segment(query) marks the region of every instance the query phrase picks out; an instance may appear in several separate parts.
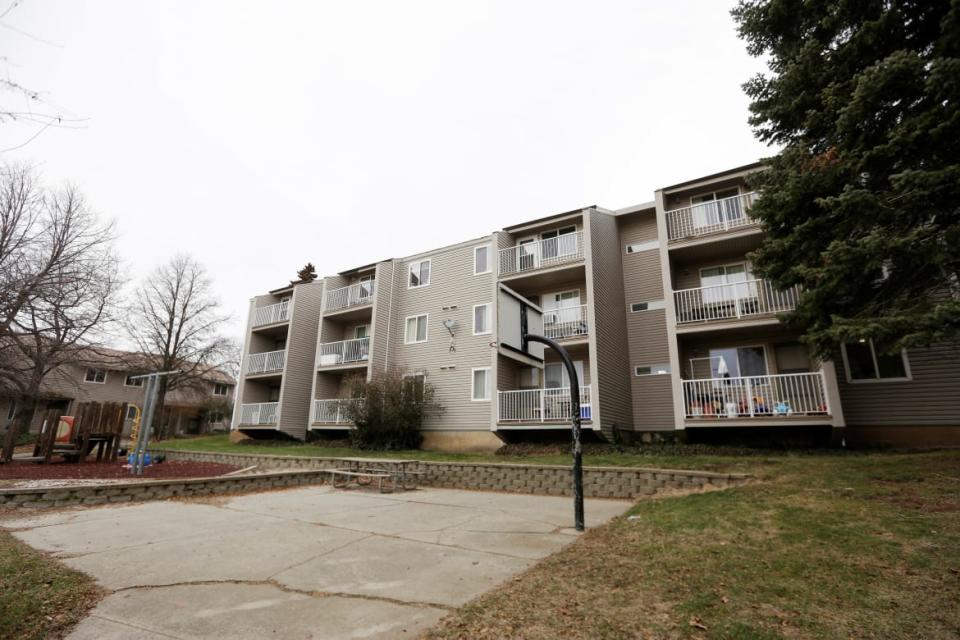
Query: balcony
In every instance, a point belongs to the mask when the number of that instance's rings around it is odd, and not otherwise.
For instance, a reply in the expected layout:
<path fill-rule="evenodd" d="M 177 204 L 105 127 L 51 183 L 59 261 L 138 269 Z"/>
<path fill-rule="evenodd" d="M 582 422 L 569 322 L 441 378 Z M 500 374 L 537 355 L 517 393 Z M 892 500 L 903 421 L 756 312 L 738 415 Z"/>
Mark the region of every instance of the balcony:
<path fill-rule="evenodd" d="M 583 232 L 581 231 L 542 240 L 538 240 L 499 250 L 499 272 L 500 276 L 522 273 L 569 263 L 581 261 L 584 257 Z"/>
<path fill-rule="evenodd" d="M 326 294 L 324 310 L 327 312 L 335 311 L 373 302 L 376 287 L 375 280 L 369 280 L 356 283 L 345 287 L 329 290 Z"/>
<path fill-rule="evenodd" d="M 273 426 L 277 425 L 279 403 L 275 402 L 263 403 L 241 404 L 239 420 L 239 426 L 260 426 L 269 425 Z"/>
<path fill-rule="evenodd" d="M 773 315 L 795 310 L 801 289 L 796 286 L 781 291 L 774 288 L 768 281 L 757 279 L 741 282 L 673 291 L 678 325 L 724 321 Z"/>
<path fill-rule="evenodd" d="M 279 303 L 255 309 L 252 326 L 255 327 L 287 321 L 289 318 L 289 299 Z"/>
<path fill-rule="evenodd" d="M 827 398 L 825 382 L 822 372 L 699 379 L 682 381 L 687 419 L 714 420 L 746 418 L 751 419 L 763 418 L 778 419 L 817 416 L 826 418 L 831 415 Z"/>
<path fill-rule="evenodd" d="M 498 422 L 504 424 L 545 424 L 569 422 L 572 418 L 569 387 L 507 391 L 498 391 Z M 592 410 L 590 386 L 580 386 L 581 420 L 588 421 L 592 420 Z"/>
<path fill-rule="evenodd" d="M 353 423 L 348 414 L 349 404 L 350 401 L 345 399 L 320 399 L 314 401 L 312 419 L 312 424 L 318 424 L 340 426 L 351 426 Z"/>
<path fill-rule="evenodd" d="M 247 375 L 279 372 L 283 370 L 285 362 L 285 350 L 251 354 L 247 355 L 246 368 Z"/>
<path fill-rule="evenodd" d="M 555 339 L 563 339 L 584 337 L 588 334 L 587 313 L 587 305 L 581 305 L 550 310 L 543 313 L 544 336 Z"/>
<path fill-rule="evenodd" d="M 688 207 L 665 212 L 669 242 L 698 238 L 754 225 L 758 222 L 749 215 L 750 207 L 759 195 L 755 191 L 744 194 L 695 204 Z"/>
<path fill-rule="evenodd" d="M 336 366 L 355 364 L 365 365 L 369 358 L 370 337 L 361 338 L 328 343 L 321 343 L 317 365 L 321 367 Z"/>

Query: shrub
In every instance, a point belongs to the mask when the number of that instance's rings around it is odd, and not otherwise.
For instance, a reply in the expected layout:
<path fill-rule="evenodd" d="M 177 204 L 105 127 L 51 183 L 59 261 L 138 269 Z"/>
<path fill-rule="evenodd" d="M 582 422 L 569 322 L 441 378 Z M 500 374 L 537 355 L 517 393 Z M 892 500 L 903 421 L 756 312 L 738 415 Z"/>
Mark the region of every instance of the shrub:
<path fill-rule="evenodd" d="M 419 448 L 422 440 L 421 429 L 424 418 L 442 414 L 442 406 L 435 401 L 435 389 L 423 375 L 410 375 L 401 369 L 391 369 L 376 375 L 369 381 L 359 377 L 350 378 L 347 387 L 347 412 L 356 428 L 350 431 L 353 446 L 360 449 L 379 450 L 398 450 Z"/>

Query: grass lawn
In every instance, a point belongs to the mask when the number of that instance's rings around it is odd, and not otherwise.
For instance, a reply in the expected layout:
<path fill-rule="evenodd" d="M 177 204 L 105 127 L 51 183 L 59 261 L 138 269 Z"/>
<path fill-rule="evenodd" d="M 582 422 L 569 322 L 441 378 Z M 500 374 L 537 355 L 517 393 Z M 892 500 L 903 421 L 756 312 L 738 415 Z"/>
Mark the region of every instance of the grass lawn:
<path fill-rule="evenodd" d="M 960 451 L 916 454 L 781 457 L 773 464 L 762 460 L 765 481 L 725 491 L 640 501 L 626 516 L 589 532 L 564 550 L 540 563 L 516 579 L 451 614 L 427 636 L 434 639 L 461 638 L 813 638 L 942 639 L 960 636 Z"/>
<path fill-rule="evenodd" d="M 485 462 L 527 464 L 550 464 L 569 465 L 571 461 L 570 455 L 527 455 L 519 456 L 497 455 L 490 453 L 446 453 L 417 450 L 380 452 L 289 441 L 255 441 L 240 443 L 230 443 L 228 435 L 219 435 L 167 440 L 154 443 L 153 447 L 160 448 L 209 452 L 297 456 L 394 458 L 434 461 Z M 791 454 L 765 453 L 755 456 L 714 454 L 696 455 L 663 452 L 684 449 L 680 447 L 667 448 L 653 446 L 647 449 L 633 450 L 627 453 L 613 453 L 598 455 L 585 454 L 584 464 L 594 466 L 641 466 L 733 471 L 753 471 L 767 464 L 775 464 Z"/>
<path fill-rule="evenodd" d="M 90 577 L 68 568 L 45 555 L 16 540 L 11 534 L 0 531 L 0 639 L 13 640 L 59 638 L 83 617 L 100 599 L 102 592 Z"/>

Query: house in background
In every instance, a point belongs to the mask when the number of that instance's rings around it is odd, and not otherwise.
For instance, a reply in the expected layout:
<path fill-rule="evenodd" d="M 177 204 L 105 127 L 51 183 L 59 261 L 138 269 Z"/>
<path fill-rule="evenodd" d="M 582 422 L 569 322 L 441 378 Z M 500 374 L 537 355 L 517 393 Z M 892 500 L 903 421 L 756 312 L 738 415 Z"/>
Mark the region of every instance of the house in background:
<path fill-rule="evenodd" d="M 606 439 L 663 433 L 728 434 L 734 429 L 791 429 L 873 443 L 919 444 L 960 443 L 960 419 L 950 404 L 960 393 L 960 350 L 952 343 L 887 356 L 868 340 L 842 346 L 834 360 L 818 360 L 800 340 L 800 331 L 784 326 L 778 315 L 796 308 L 799 289 L 780 290 L 755 275 L 748 254 L 764 240 L 764 229 L 749 213 L 757 194 L 749 190 L 746 178 L 763 167 L 757 163 L 659 189 L 651 201 L 617 210 L 592 206 L 532 220 L 449 246 L 361 266 L 319 280 L 298 283 L 252 298 L 232 427 L 252 436 L 329 434 L 351 429 L 342 401 L 348 376 L 371 377 L 392 366 L 431 382 L 445 411 L 424 424 L 424 447 L 455 450 L 490 449 L 532 433 L 569 430 L 568 374 L 549 351 L 542 369 L 498 345 L 497 289 L 503 284 L 543 307 L 544 334 L 561 342 L 571 354 L 578 372 L 584 429 Z"/>
<path fill-rule="evenodd" d="M 133 421 L 144 402 L 144 379 L 132 379 L 147 370 L 137 366 L 138 361 L 144 361 L 141 354 L 103 348 L 78 350 L 76 361 L 56 368 L 45 379 L 41 389 L 42 401 L 31 422 L 31 432 L 38 432 L 42 425 L 43 416 L 47 409 L 56 409 L 69 416 L 81 402 L 110 402 L 129 404 L 124 435 L 129 434 Z M 167 393 L 164 410 L 164 419 L 170 426 L 169 434 L 195 433 L 229 429 L 234 395 L 235 379 L 223 371 L 213 369 L 193 387 L 175 390 Z M 0 399 L 0 425 L 5 430 L 15 415 L 16 405 L 11 400 Z"/>

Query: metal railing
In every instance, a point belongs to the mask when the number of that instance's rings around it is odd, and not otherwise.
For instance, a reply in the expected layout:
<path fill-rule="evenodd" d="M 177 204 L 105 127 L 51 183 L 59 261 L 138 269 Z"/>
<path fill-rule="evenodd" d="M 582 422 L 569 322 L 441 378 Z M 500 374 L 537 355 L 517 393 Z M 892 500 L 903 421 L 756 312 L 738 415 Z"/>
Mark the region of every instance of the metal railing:
<path fill-rule="evenodd" d="M 543 330 L 546 337 L 557 339 L 588 335 L 587 310 L 586 305 L 580 305 L 543 311 Z"/>
<path fill-rule="evenodd" d="M 246 369 L 247 374 L 253 374 L 278 371 L 282 371 L 285 363 L 285 350 L 250 354 L 247 356 Z"/>
<path fill-rule="evenodd" d="M 253 326 L 257 326 L 289 320 L 289 308 L 290 304 L 289 299 L 278 303 L 254 309 Z"/>
<path fill-rule="evenodd" d="M 375 280 L 369 280 L 356 283 L 348 286 L 330 290 L 326 293 L 325 311 L 331 311 L 367 303 L 372 302 L 375 294 Z"/>
<path fill-rule="evenodd" d="M 342 364 L 367 361 L 369 357 L 370 337 L 354 339 L 328 343 L 321 343 L 317 366 L 333 366 Z"/>
<path fill-rule="evenodd" d="M 800 289 L 797 285 L 784 290 L 775 289 L 770 282 L 758 279 L 741 282 L 673 291 L 678 324 L 715 321 L 781 313 L 795 309 L 799 298 Z"/>
<path fill-rule="evenodd" d="M 570 387 L 558 388 L 502 391 L 498 391 L 498 422 L 533 423 L 540 423 L 568 421 L 572 418 L 569 393 Z M 581 420 L 592 420 L 592 415 L 590 386 L 580 386 Z"/>
<path fill-rule="evenodd" d="M 687 418 L 742 418 L 796 416 L 830 416 L 830 410 L 826 392 L 825 381 L 822 372 L 682 380 Z"/>
<path fill-rule="evenodd" d="M 499 250 L 499 273 L 502 275 L 533 270 L 579 260 L 584 257 L 583 232 L 582 231 L 531 242 Z"/>
<path fill-rule="evenodd" d="M 278 413 L 279 403 L 275 402 L 267 403 L 241 404 L 239 420 L 239 425 L 276 425 L 278 420 Z"/>
<path fill-rule="evenodd" d="M 348 410 L 350 405 L 350 401 L 345 399 L 321 399 L 319 400 L 314 400 L 312 422 L 324 424 L 352 424 Z"/>
<path fill-rule="evenodd" d="M 749 215 L 749 209 L 758 196 L 756 191 L 735 196 L 694 204 L 690 206 L 665 212 L 669 241 L 697 237 L 755 224 L 756 220 Z"/>

